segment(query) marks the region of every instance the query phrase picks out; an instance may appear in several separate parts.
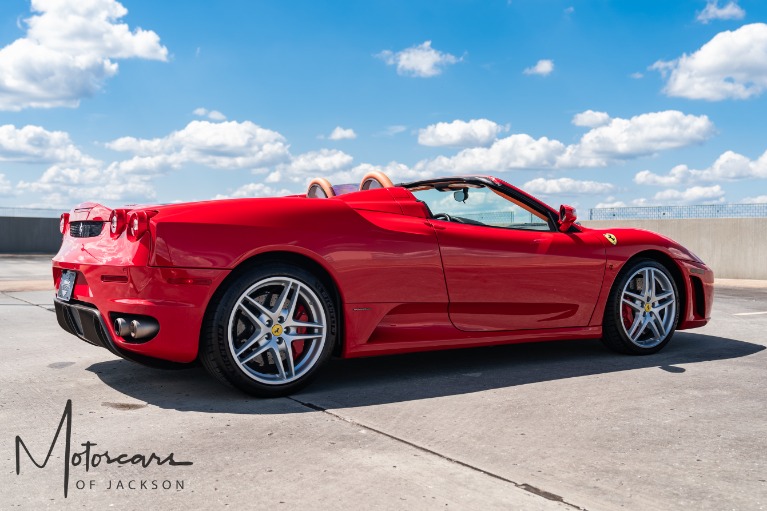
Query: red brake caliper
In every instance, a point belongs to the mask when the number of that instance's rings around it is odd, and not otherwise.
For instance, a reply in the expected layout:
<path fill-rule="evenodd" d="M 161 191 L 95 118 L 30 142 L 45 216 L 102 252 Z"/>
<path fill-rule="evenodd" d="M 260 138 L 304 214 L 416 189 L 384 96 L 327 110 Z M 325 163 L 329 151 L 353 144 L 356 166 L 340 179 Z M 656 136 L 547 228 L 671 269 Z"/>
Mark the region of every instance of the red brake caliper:
<path fill-rule="evenodd" d="M 633 323 L 634 319 L 634 314 L 631 307 L 623 302 L 622 307 L 622 320 L 626 329 L 629 329 Z"/>
<path fill-rule="evenodd" d="M 296 308 L 296 310 L 293 318 L 294 320 L 306 322 L 309 318 L 304 305 L 300 303 Z M 294 361 L 298 359 L 304 349 L 304 345 L 305 341 L 301 340 L 292 343 L 292 348 L 294 357 Z M 308 331 L 306 327 L 300 327 L 296 329 L 296 334 L 304 334 Z"/>

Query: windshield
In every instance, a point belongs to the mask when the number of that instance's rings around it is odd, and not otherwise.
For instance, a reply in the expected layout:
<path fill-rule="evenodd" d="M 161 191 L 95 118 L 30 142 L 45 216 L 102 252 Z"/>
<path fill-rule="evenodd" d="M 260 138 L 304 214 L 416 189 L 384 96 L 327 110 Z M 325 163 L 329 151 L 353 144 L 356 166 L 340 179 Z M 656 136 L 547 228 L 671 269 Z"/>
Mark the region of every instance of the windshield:
<path fill-rule="evenodd" d="M 452 183 L 448 186 L 442 185 L 438 188 L 424 186 L 419 189 L 410 189 L 416 198 L 427 205 L 435 219 L 468 224 L 517 229 L 550 230 L 549 220 L 546 215 L 500 192 L 485 186 L 477 184 L 459 183 Z"/>

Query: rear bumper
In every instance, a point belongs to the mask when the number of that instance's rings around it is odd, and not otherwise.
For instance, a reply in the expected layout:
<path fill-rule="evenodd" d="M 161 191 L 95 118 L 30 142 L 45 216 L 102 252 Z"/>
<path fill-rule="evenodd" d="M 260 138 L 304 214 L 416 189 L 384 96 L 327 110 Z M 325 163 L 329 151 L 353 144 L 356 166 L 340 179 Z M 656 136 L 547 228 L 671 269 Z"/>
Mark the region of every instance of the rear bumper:
<path fill-rule="evenodd" d="M 103 317 L 99 311 L 94 307 L 81 304 L 68 303 L 55 298 L 54 305 L 58 323 L 64 330 L 91 344 L 105 348 L 114 354 L 131 361 L 154 367 L 172 368 L 175 363 L 121 349 L 116 345 L 111 337 Z"/>
<path fill-rule="evenodd" d="M 156 359 L 181 363 L 193 362 L 197 357 L 200 332 L 205 311 L 214 292 L 228 274 L 229 270 L 158 268 L 143 266 L 119 266 L 75 263 L 54 259 L 53 270 L 55 286 L 57 290 L 63 270 L 75 270 L 77 274 L 71 302 L 55 301 L 57 319 L 63 329 L 92 344 L 103 347 L 124 358 L 149 365 Z M 150 340 L 142 343 L 130 342 L 114 333 L 113 318 L 122 314 L 149 316 L 157 320 L 160 326 L 158 333 Z"/>

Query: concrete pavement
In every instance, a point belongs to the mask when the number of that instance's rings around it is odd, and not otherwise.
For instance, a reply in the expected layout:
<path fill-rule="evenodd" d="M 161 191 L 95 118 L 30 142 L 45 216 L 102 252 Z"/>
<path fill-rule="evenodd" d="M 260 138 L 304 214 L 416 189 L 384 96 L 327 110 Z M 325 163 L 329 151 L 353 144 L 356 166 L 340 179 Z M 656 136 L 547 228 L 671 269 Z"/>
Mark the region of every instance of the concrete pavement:
<path fill-rule="evenodd" d="M 161 372 L 123 361 L 60 330 L 50 309 L 51 291 L 0 291 L 0 414 L 0 507 L 19 509 L 253 508 L 308 509 L 764 509 L 767 505 L 766 315 L 767 289 L 718 286 L 713 321 L 702 329 L 677 333 L 668 347 L 655 356 L 634 357 L 612 354 L 597 341 L 569 341 L 332 362 L 315 384 L 289 399 L 256 400 L 215 383 L 201 368 Z M 45 469 L 37 469 L 21 450 L 21 475 L 16 475 L 14 441 L 18 434 L 39 463 L 49 449 L 68 399 L 72 400 L 71 453 L 83 452 L 85 442 L 96 443 L 91 452 L 166 457 L 172 452 L 176 461 L 192 461 L 192 466 L 101 464 L 86 471 L 83 464 L 71 466 L 68 499 L 63 496 L 65 427 Z"/>

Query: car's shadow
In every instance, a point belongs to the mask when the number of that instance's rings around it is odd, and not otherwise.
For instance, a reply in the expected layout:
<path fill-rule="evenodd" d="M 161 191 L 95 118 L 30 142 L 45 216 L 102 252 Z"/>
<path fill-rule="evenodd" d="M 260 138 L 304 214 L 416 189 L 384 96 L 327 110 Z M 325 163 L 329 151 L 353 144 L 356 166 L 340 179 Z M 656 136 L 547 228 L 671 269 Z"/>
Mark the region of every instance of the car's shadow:
<path fill-rule="evenodd" d="M 680 332 L 662 352 L 654 355 L 637 357 L 616 354 L 607 350 L 599 341 L 567 341 L 547 343 L 524 344 L 347 360 L 334 359 L 311 386 L 294 396 L 298 401 L 325 408 L 355 407 L 447 396 L 549 381 L 645 368 L 655 368 L 673 373 L 682 373 L 686 370 L 679 365 L 743 357 L 765 350 L 764 346 L 736 340 L 692 333 Z M 293 401 L 256 399 L 219 384 L 200 367 L 174 371 L 157 370 L 120 360 L 95 363 L 89 367 L 103 382 L 121 393 L 162 408 L 213 413 L 290 413 L 312 410 Z"/>

